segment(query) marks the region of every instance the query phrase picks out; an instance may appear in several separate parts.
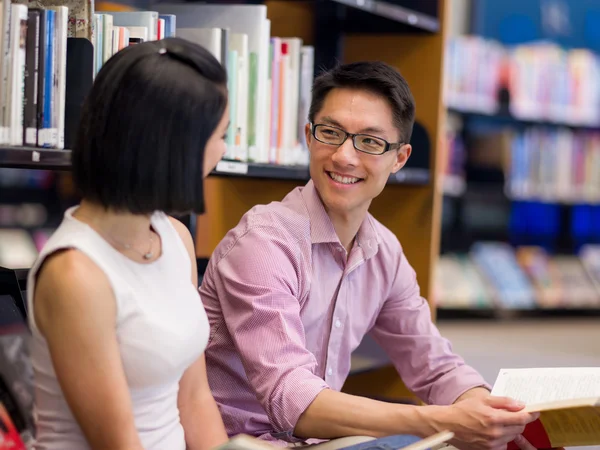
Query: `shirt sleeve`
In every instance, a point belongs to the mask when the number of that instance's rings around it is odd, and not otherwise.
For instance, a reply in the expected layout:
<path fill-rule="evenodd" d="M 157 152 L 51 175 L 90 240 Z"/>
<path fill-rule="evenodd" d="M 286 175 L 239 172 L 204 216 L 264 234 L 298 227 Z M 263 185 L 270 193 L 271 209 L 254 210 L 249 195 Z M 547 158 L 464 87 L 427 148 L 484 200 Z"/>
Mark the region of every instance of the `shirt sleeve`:
<path fill-rule="evenodd" d="M 442 337 L 431 318 L 431 312 L 427 302 L 421 295 L 415 271 L 401 252 L 398 266 L 392 288 L 371 331 L 372 337 L 387 353 L 406 386 L 427 404 L 448 405 L 453 403 L 465 392 L 476 387 L 490 388 L 480 374 L 471 367 L 465 364 L 464 360 L 453 352 L 450 342 Z"/>
<path fill-rule="evenodd" d="M 218 263 L 214 275 L 214 283 L 228 330 L 238 351 L 249 382 L 256 394 L 258 400 L 266 412 L 274 431 L 290 438 L 299 418 L 322 390 L 328 388 L 326 382 L 315 374 L 317 363 L 315 356 L 306 348 L 305 334 L 300 315 L 301 306 L 299 296 L 301 280 L 303 276 L 303 262 L 299 251 L 293 245 L 294 241 L 275 228 L 264 227 L 252 229 L 239 239 Z"/>

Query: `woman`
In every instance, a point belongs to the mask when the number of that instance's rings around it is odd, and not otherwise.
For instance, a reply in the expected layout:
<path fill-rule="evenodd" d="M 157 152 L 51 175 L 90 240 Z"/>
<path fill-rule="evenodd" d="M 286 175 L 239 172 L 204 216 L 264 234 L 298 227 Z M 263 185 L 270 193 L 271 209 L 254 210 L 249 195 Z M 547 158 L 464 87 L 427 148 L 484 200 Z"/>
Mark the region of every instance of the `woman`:
<path fill-rule="evenodd" d="M 209 334 L 208 321 L 197 291 L 197 270 L 193 243 L 187 228 L 166 214 L 203 211 L 203 180 L 224 154 L 228 112 L 225 71 L 207 50 L 178 38 L 129 46 L 108 61 L 98 75 L 84 107 L 75 148 L 72 155 L 73 177 L 82 199 L 80 204 L 66 211 L 62 223 L 43 249 L 28 278 L 28 300 L 30 323 L 33 335 L 32 356 L 35 374 L 37 428 L 37 448 L 47 450 L 95 449 L 118 450 L 204 450 L 226 442 L 227 438 L 217 406 L 208 388 L 203 353 Z"/>

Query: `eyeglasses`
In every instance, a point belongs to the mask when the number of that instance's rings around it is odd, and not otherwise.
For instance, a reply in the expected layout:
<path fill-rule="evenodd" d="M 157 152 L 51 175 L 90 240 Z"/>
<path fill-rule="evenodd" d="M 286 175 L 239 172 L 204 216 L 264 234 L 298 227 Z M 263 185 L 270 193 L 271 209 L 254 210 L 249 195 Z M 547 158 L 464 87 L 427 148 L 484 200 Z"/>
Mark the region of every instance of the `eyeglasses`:
<path fill-rule="evenodd" d="M 373 155 L 381 155 L 388 151 L 399 148 L 405 143 L 390 143 L 379 137 L 366 134 L 351 134 L 337 127 L 323 124 L 311 124 L 311 129 L 313 137 L 318 141 L 325 144 L 339 146 L 343 144 L 348 138 L 352 138 L 353 144 L 356 150 Z"/>

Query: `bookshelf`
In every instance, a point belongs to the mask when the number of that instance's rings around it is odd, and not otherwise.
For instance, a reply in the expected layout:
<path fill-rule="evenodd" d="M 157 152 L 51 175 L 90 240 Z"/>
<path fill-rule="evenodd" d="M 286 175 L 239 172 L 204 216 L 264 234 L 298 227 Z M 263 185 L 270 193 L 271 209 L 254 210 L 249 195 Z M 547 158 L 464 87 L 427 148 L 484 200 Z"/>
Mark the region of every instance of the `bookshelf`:
<path fill-rule="evenodd" d="M 597 48 L 589 41 L 584 45 L 566 45 L 558 38 L 505 42 L 494 27 L 488 28 L 482 22 L 506 19 L 515 13 L 498 8 L 493 16 L 479 16 L 483 8 L 475 13 L 475 19 L 447 41 L 444 102 L 447 110 L 447 123 L 443 183 L 444 202 L 441 250 L 433 296 L 439 318 L 475 318 L 502 319 L 587 316 L 596 316 L 600 311 L 600 293 L 598 257 L 600 213 L 600 184 L 596 161 L 600 161 L 600 93 L 596 87 L 600 72 Z M 489 259 L 498 267 L 493 245 L 507 245 L 503 250 L 505 262 L 504 270 L 490 270 Z M 476 258 L 472 250 L 482 244 L 492 244 Z M 519 305 L 510 300 L 519 296 L 523 299 Z M 513 273 L 513 277 L 505 277 L 502 272 Z M 465 66 L 465 54 L 470 56 Z"/>

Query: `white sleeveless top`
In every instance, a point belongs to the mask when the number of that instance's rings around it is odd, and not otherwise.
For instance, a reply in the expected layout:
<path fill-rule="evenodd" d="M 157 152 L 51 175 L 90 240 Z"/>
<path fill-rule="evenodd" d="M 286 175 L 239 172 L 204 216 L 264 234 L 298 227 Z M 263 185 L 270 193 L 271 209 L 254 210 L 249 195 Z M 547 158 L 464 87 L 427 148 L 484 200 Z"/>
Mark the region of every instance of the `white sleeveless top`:
<path fill-rule="evenodd" d="M 191 281 L 192 265 L 184 244 L 176 230 L 165 214 L 156 212 L 151 218 L 152 225 L 162 242 L 162 254 L 158 259 L 148 264 L 134 262 L 116 250 L 90 227 L 72 216 L 76 206 L 66 211 L 61 225 L 48 241 L 30 272 L 27 289 L 29 322 L 32 332 L 31 355 L 35 378 L 36 450 L 76 450 L 90 449 L 65 400 L 55 374 L 46 341 L 35 325 L 33 303 L 36 275 L 42 261 L 58 249 L 74 248 L 86 254 L 106 274 L 115 295 L 117 311 L 116 330 L 123 365 L 131 396 L 136 427 L 144 448 L 148 450 L 185 450 L 186 446 L 177 404 L 179 382 L 185 370 L 200 357 L 207 344 L 209 332 L 209 323 L 198 292 Z M 110 417 L 102 418 L 117 428 Z"/>

